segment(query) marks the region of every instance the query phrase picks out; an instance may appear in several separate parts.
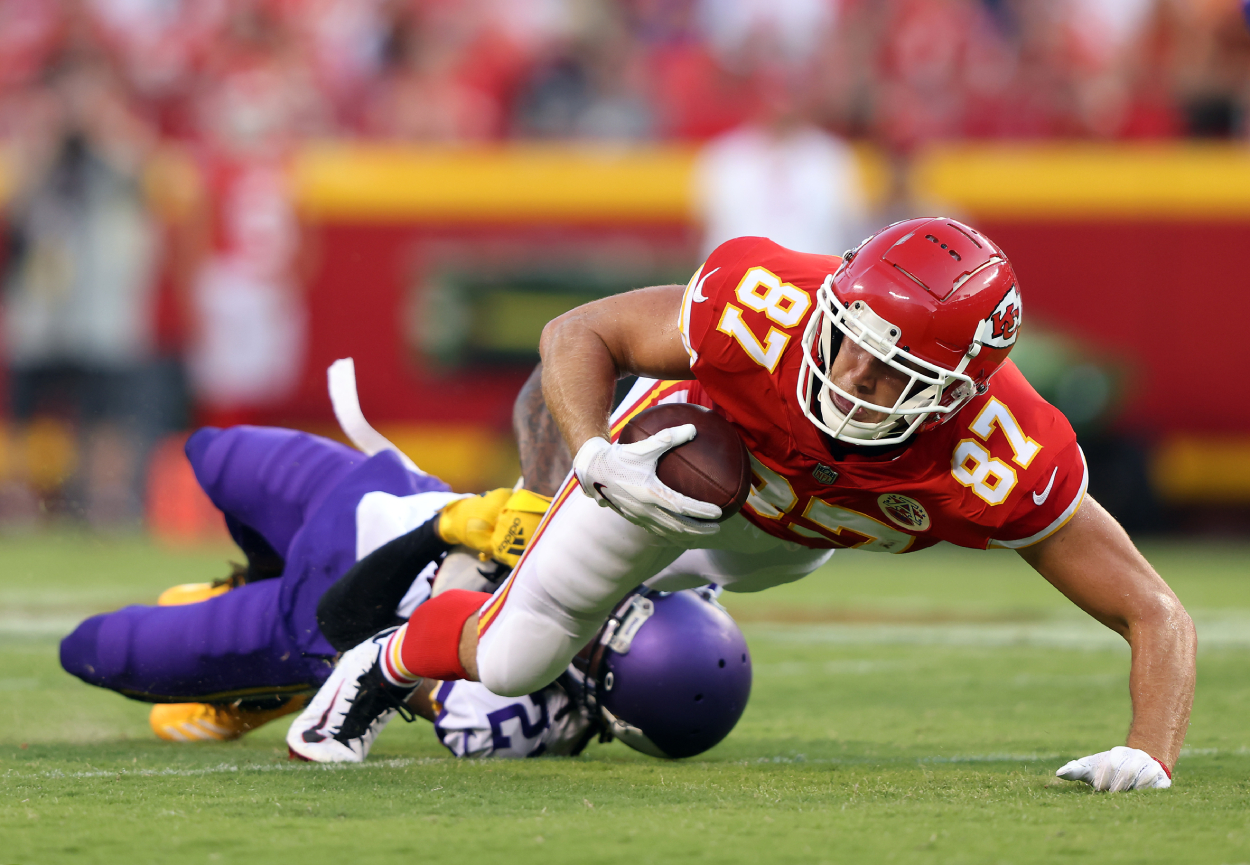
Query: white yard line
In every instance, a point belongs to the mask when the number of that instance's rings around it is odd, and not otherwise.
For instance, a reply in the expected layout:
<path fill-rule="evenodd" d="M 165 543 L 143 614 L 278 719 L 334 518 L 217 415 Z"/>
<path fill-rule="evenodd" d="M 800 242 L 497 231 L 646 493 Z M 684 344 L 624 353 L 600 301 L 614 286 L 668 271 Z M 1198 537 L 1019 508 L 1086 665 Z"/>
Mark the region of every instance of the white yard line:
<path fill-rule="evenodd" d="M 0 637 L 62 637 L 69 634 L 86 616 L 34 614 L 26 615 L 0 614 Z"/>
<path fill-rule="evenodd" d="M 188 777 L 246 772 L 331 771 L 353 771 L 402 768 L 414 765 L 447 763 L 451 758 L 402 758 L 357 764 L 347 763 L 334 763 L 324 764 L 297 762 L 281 764 L 219 764 L 215 766 L 190 769 L 182 769 L 169 767 L 160 769 L 134 769 L 126 768 L 77 771 L 51 770 L 35 773 L 6 772 L 0 777 L 15 779 L 73 779 L 119 777 Z"/>

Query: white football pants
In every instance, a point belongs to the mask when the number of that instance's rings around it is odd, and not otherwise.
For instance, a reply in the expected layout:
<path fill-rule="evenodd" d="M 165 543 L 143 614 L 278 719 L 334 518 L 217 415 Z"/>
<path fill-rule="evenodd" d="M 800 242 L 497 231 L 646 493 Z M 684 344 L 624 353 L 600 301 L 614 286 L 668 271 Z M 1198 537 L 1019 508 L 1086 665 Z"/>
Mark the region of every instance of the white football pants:
<path fill-rule="evenodd" d="M 555 680 L 601 627 L 616 604 L 641 584 L 668 591 L 716 582 L 728 591 L 752 592 L 799 579 L 826 562 L 834 551 L 808 548 L 770 536 L 738 514 L 725 521 L 717 535 L 691 536 L 684 545 L 655 536 L 608 508 L 601 508 L 583 492 L 571 474 L 553 501 L 548 516 L 512 575 L 480 610 L 477 662 L 481 683 L 500 696 L 518 696 L 533 693 Z"/>

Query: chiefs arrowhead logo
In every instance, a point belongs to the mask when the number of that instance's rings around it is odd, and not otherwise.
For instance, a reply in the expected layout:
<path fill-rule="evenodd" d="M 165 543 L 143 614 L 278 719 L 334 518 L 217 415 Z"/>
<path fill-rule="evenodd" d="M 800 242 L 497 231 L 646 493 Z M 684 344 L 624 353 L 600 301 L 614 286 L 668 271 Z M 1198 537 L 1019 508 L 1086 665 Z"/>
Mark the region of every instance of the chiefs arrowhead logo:
<path fill-rule="evenodd" d="M 988 334 L 983 341 L 984 345 L 994 348 L 1007 348 L 1016 342 L 1022 315 L 1021 299 L 1017 286 L 1012 285 L 986 320 L 989 324 Z M 982 332 L 986 332 L 984 326 Z"/>
<path fill-rule="evenodd" d="M 899 494 L 885 494 L 878 497 L 878 503 L 883 512 L 891 521 L 905 529 L 919 532 L 928 530 L 931 524 L 929 516 L 923 506 L 913 498 Z"/>

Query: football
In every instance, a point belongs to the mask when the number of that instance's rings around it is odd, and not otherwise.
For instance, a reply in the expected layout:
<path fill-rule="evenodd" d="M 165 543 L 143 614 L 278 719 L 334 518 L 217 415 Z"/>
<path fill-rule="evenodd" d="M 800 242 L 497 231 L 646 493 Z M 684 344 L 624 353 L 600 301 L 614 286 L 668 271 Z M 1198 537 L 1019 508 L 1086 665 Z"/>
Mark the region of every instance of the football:
<path fill-rule="evenodd" d="M 656 474 L 665 485 L 689 497 L 719 506 L 722 510 L 721 522 L 736 514 L 747 498 L 751 485 L 750 461 L 747 450 L 736 430 L 721 416 L 703 407 L 686 403 L 675 403 L 653 407 L 638 414 L 622 429 L 618 441 L 624 444 L 634 443 L 668 428 L 689 423 L 695 425 L 698 435 L 691 441 L 669 450 L 658 460 Z"/>

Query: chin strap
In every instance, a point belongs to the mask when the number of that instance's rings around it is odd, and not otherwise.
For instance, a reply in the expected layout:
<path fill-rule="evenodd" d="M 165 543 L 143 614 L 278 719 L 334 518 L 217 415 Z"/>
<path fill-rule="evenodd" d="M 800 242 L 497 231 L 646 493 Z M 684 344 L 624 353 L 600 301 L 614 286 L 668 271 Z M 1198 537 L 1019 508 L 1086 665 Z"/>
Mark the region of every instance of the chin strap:
<path fill-rule="evenodd" d="M 978 356 L 984 344 L 984 331 L 990 326 L 988 321 L 982 320 L 978 325 L 964 358 L 963 358 L 955 371 L 958 373 L 962 373 L 972 359 Z"/>

